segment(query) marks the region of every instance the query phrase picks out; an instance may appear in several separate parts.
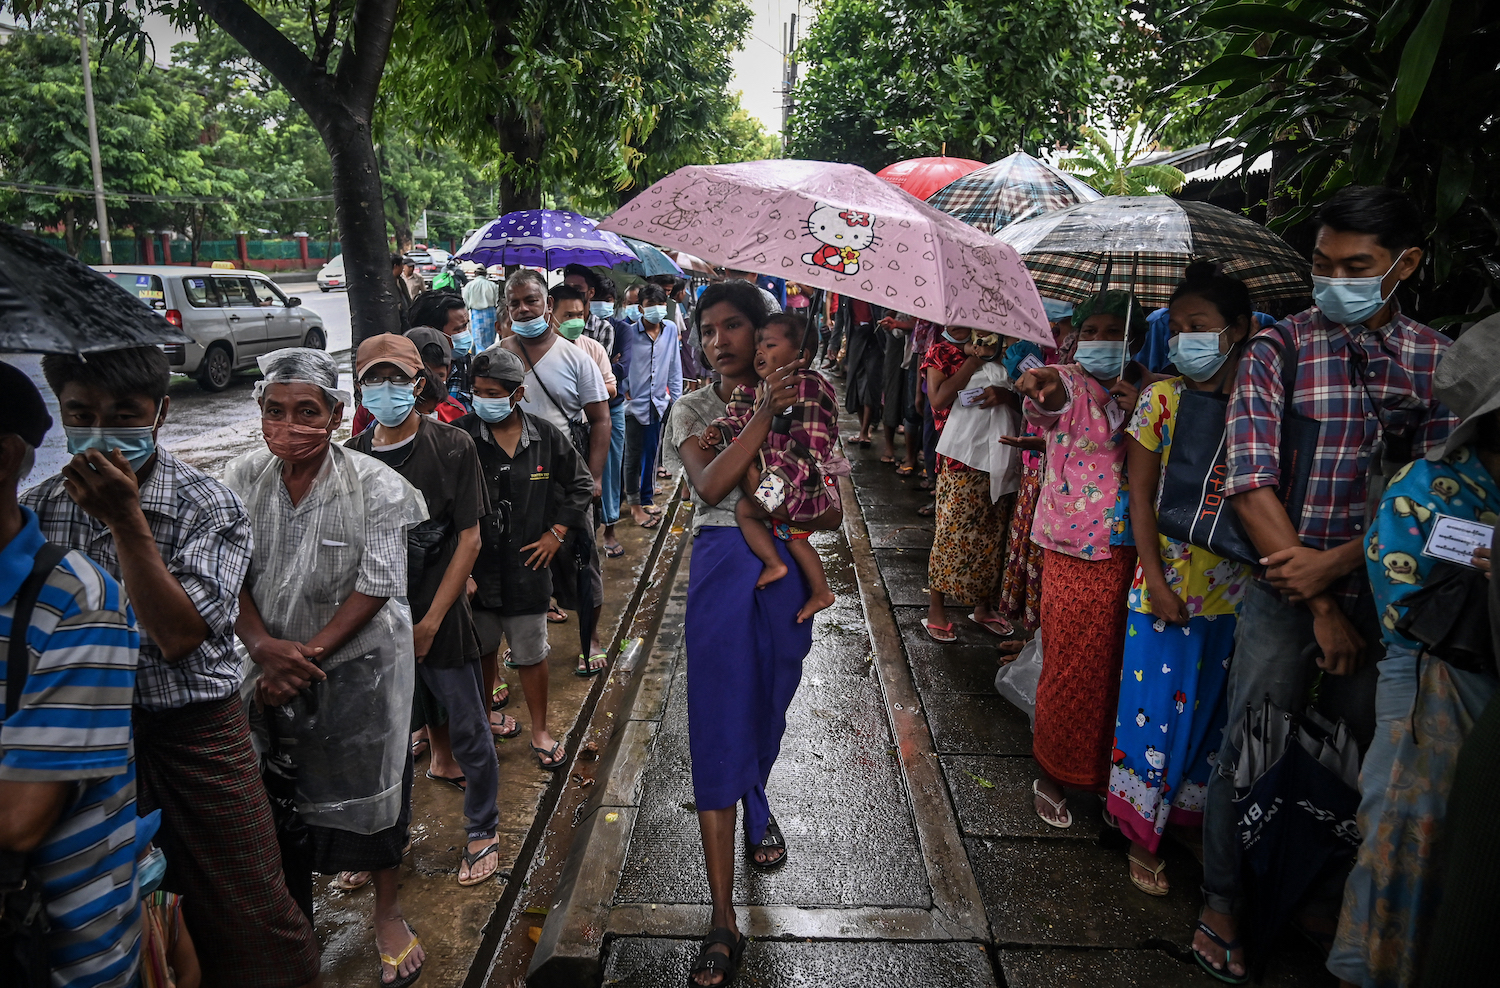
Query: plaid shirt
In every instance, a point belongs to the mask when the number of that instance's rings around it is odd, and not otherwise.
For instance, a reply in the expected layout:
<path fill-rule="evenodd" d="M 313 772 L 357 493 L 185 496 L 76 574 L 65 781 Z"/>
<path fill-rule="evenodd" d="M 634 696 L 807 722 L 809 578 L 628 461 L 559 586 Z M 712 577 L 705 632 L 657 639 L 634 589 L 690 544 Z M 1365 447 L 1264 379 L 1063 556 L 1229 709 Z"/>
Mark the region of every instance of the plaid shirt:
<path fill-rule="evenodd" d="M 251 527 L 246 509 L 236 495 L 220 483 L 159 448 L 155 466 L 140 493 L 141 507 L 168 570 L 176 577 L 209 628 L 208 638 L 192 653 L 175 663 L 166 663 L 158 645 L 142 630 L 134 704 L 148 710 L 161 711 L 226 697 L 237 691 L 243 678 L 240 661 L 235 654 L 233 625 L 238 615 L 238 594 L 249 566 L 252 550 Z M 22 495 L 22 503 L 36 511 L 45 538 L 87 554 L 118 580 L 122 575 L 114 541 L 108 527 L 79 508 L 66 493 L 61 475 L 55 475 Z"/>
<path fill-rule="evenodd" d="M 1303 544 L 1325 550 L 1362 537 L 1365 527 L 1366 478 L 1375 444 L 1380 439 L 1382 426 L 1411 436 L 1413 457 L 1440 445 L 1457 423 L 1456 417 L 1433 398 L 1432 375 L 1450 340 L 1398 311 L 1390 322 L 1379 330 L 1335 324 L 1314 307 L 1283 321 L 1296 348 L 1297 365 L 1293 409 L 1321 423 L 1298 534 Z M 1272 346 L 1253 346 L 1241 360 L 1227 418 L 1227 495 L 1238 494 L 1279 483 L 1279 449 L 1283 404 L 1282 357 Z M 1260 332 L 1256 340 L 1276 337 L 1275 327 Z"/>

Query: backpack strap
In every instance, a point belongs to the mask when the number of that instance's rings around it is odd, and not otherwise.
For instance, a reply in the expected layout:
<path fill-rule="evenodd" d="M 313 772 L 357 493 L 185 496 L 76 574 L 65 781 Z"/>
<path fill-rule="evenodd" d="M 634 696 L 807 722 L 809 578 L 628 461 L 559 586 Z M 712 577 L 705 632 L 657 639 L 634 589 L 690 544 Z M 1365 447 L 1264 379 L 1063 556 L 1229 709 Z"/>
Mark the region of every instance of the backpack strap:
<path fill-rule="evenodd" d="M 7 656 L 7 674 L 5 714 L 7 718 L 19 708 L 25 684 L 29 675 L 29 654 L 27 644 L 27 629 L 41 590 L 47 580 L 69 551 L 65 546 L 46 541 L 36 554 L 32 570 L 21 586 L 15 598 Z"/>

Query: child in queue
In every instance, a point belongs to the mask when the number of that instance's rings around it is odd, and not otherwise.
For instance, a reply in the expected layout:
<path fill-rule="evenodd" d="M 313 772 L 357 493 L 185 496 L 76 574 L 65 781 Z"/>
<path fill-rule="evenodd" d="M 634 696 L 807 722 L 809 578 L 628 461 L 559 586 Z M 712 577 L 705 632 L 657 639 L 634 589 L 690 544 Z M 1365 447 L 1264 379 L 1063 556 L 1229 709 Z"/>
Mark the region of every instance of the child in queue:
<path fill-rule="evenodd" d="M 837 528 L 843 520 L 833 475 L 847 473 L 849 466 L 838 451 L 837 400 L 827 380 L 805 368 L 816 348 L 809 346 L 809 324 L 798 315 L 773 315 L 756 334 L 755 372 L 762 381 L 775 370 L 796 365 L 797 401 L 784 416 L 778 416 L 757 463 L 748 470 L 741 486 L 746 495 L 736 505 L 736 519 L 746 542 L 765 566 L 756 585 L 760 589 L 786 576 L 788 567 L 780 560 L 773 539 L 782 538 L 812 591 L 797 616 L 799 624 L 835 601 L 818 554 L 808 541 L 811 531 Z M 753 414 L 757 395 L 743 386 L 735 389 L 724 416 L 699 438 L 705 449 L 718 446 L 724 437 L 737 437 Z"/>

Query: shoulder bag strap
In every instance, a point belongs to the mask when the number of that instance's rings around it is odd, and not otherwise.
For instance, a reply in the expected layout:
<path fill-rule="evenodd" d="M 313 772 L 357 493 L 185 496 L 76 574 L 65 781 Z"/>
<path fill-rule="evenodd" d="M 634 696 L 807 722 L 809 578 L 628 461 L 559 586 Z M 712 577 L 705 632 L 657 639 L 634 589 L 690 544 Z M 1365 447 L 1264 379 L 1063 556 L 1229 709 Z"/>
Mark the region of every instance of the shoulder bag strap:
<path fill-rule="evenodd" d="M 531 359 L 524 343 L 519 343 L 523 359 L 541 389 L 548 399 L 563 416 L 566 421 L 574 421 L 558 401 L 552 396 Z"/>
<path fill-rule="evenodd" d="M 32 570 L 21 586 L 15 598 L 7 656 L 7 675 L 5 716 L 10 717 L 19 707 L 29 673 L 29 654 L 27 644 L 27 632 L 32 614 L 42 588 L 51 573 L 61 562 L 69 550 L 64 546 L 46 541 L 36 555 Z"/>

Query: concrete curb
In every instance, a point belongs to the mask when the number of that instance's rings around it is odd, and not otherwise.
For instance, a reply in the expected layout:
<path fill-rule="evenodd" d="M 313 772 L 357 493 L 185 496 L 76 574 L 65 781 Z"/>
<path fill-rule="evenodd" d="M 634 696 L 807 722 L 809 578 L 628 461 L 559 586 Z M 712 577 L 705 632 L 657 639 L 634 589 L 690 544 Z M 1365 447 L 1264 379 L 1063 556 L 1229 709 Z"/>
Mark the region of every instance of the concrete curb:
<path fill-rule="evenodd" d="M 622 624 L 632 647 L 617 656 L 581 733 L 565 779 L 568 784 L 549 813 L 538 817 L 537 840 L 527 866 L 525 883 L 511 882 L 519 891 L 512 902 L 502 904 L 505 922 L 491 968 L 505 962 L 507 971 L 522 958 L 515 955 L 526 915 L 546 914 L 525 981 L 531 988 L 597 983 L 602 973 L 600 950 L 608 908 L 630 838 L 652 739 L 665 705 L 665 691 L 681 640 L 686 587 L 677 580 L 681 559 L 688 544 L 691 504 L 676 499 L 664 515 L 649 572 L 643 573 L 639 599 Z M 583 757 L 590 743 L 599 749 L 593 761 Z M 655 717 L 637 718 L 637 712 L 653 712 Z"/>
<path fill-rule="evenodd" d="M 844 512 L 844 532 L 852 554 L 854 568 L 893 735 L 896 740 L 919 841 L 932 890 L 934 911 L 941 915 L 953 938 L 989 942 L 990 929 L 978 884 L 974 876 L 938 760 L 934 740 L 921 705 L 889 599 L 870 542 L 867 524 L 850 478 L 844 476 L 839 483 Z"/>

